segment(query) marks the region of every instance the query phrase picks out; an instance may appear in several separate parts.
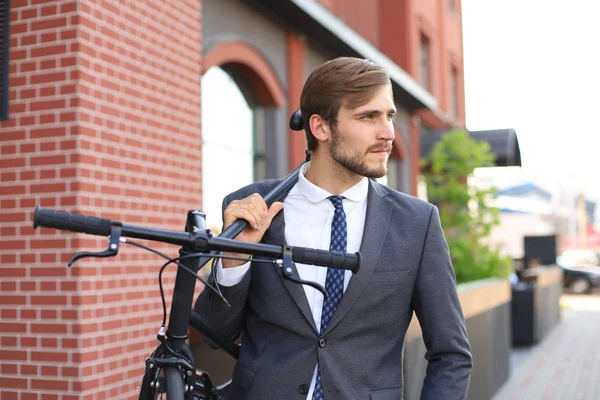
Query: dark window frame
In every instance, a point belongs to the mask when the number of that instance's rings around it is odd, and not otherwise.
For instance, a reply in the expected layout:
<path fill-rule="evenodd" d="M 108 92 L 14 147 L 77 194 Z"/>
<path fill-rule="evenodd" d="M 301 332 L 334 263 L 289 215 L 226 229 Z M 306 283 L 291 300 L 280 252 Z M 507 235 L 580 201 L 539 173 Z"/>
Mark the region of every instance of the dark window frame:
<path fill-rule="evenodd" d="M 450 68 L 449 87 L 449 92 L 450 96 L 449 103 L 449 111 L 450 115 L 454 118 L 458 118 L 459 114 L 459 77 L 458 68 L 452 65 Z"/>
<path fill-rule="evenodd" d="M 3 0 L 0 4 L 0 120 L 7 120 L 9 117 L 8 109 L 9 97 L 9 65 L 10 31 L 9 27 L 10 23 L 10 0 Z"/>
<path fill-rule="evenodd" d="M 419 76 L 421 85 L 430 92 L 432 86 L 431 77 L 431 40 L 423 33 L 421 33 L 419 41 Z"/>

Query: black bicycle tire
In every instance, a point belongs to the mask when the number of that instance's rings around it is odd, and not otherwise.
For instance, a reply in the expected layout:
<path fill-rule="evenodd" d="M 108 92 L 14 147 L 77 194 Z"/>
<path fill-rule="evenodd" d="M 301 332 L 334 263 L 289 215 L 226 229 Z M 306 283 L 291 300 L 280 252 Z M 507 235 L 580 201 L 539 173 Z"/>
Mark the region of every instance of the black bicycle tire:
<path fill-rule="evenodd" d="M 165 378 L 165 392 L 168 400 L 184 400 L 185 398 L 184 382 L 182 378 L 181 374 L 178 368 L 173 366 L 167 366 L 163 369 L 163 373 Z"/>

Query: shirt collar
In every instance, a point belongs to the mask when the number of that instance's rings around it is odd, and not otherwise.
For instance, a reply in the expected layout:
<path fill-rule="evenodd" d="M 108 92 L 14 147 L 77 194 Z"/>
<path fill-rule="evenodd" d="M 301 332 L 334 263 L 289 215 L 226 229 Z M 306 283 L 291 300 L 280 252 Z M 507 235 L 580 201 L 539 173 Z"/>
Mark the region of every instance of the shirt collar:
<path fill-rule="evenodd" d="M 310 202 L 317 203 L 322 201 L 333 195 L 331 193 L 315 185 L 306 179 L 305 174 L 309 167 L 310 163 L 309 161 L 301 169 L 298 179 L 297 188 Z M 368 193 L 368 178 L 363 177 L 359 182 L 345 191 L 340 195 L 345 198 L 357 202 L 365 199 Z"/>

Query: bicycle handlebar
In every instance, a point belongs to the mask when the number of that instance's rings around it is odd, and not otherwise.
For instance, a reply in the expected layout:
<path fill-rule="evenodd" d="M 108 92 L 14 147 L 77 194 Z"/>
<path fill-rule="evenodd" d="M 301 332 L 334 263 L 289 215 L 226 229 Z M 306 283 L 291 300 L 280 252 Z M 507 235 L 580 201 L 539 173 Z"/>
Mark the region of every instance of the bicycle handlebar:
<path fill-rule="evenodd" d="M 74 232 L 85 233 L 93 235 L 106 236 L 110 235 L 112 226 L 111 220 L 71 213 L 40 208 L 37 205 L 34 214 L 34 222 L 33 226 L 35 230 L 39 226 L 71 231 Z"/>
<path fill-rule="evenodd" d="M 190 233 L 156 229 L 124 224 L 118 221 L 48 209 L 43 209 L 36 205 L 33 226 L 35 230 L 38 226 L 102 236 L 110 236 L 113 225 L 121 227 L 121 236 L 179 245 L 197 251 L 205 252 L 210 251 L 222 251 L 249 254 L 282 259 L 285 248 L 281 246 L 257 243 L 243 242 L 232 239 L 213 236 L 204 231 Z M 360 265 L 360 253 L 348 253 L 297 247 L 292 247 L 292 258 L 294 262 L 352 270 L 353 274 L 358 272 Z"/>

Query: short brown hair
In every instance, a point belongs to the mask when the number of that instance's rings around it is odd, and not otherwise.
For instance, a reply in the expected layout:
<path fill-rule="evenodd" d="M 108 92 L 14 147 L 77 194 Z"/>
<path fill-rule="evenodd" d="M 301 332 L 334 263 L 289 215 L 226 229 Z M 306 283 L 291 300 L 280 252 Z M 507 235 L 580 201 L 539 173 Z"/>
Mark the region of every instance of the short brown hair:
<path fill-rule="evenodd" d="M 368 60 L 351 57 L 340 57 L 331 60 L 317 67 L 310 75 L 305 84 L 301 95 L 300 104 L 307 140 L 308 150 L 312 151 L 317 148 L 318 142 L 310 130 L 309 120 L 313 114 L 317 114 L 324 118 L 330 126 L 336 126 L 339 109 L 344 104 L 354 108 L 366 103 L 384 86 L 390 84 L 390 79 L 388 74 L 383 68 Z"/>

